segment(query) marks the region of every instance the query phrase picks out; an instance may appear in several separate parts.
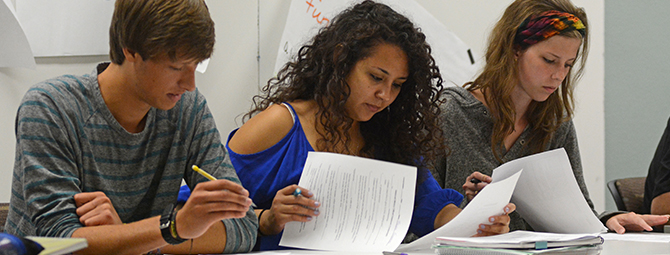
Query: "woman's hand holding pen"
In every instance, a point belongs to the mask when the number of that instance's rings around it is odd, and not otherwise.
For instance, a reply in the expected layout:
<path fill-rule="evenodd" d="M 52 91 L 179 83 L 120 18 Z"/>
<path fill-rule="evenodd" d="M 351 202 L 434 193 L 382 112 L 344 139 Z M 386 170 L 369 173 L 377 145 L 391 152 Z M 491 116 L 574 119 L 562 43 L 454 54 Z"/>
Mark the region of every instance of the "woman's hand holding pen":
<path fill-rule="evenodd" d="M 279 234 L 284 228 L 285 224 L 292 221 L 307 222 L 312 220 L 312 218 L 318 216 L 320 203 L 312 199 L 311 199 L 314 195 L 308 190 L 297 185 L 290 185 L 278 191 L 275 196 L 271 208 L 263 213 L 259 219 L 260 231 L 263 235 L 272 235 Z"/>
<path fill-rule="evenodd" d="M 224 219 L 245 217 L 252 203 L 249 197 L 249 192 L 240 185 L 234 182 L 223 179 L 216 180 L 198 183 L 193 190 L 190 196 L 182 208 L 177 211 L 176 222 L 177 232 L 181 238 L 188 239 L 197 238 L 203 234 L 214 224 Z"/>
<path fill-rule="evenodd" d="M 492 182 L 492 178 L 489 176 L 476 171 L 469 175 L 462 186 L 465 192 L 465 194 L 468 200 L 472 200 L 480 190 L 484 188 L 487 184 Z"/>

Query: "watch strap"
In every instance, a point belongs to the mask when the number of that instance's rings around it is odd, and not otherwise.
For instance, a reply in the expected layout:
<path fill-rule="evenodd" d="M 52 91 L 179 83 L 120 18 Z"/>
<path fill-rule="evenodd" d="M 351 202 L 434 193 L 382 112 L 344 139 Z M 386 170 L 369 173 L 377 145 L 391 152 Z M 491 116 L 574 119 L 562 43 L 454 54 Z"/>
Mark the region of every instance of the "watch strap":
<path fill-rule="evenodd" d="M 161 216 L 160 225 L 161 233 L 164 240 L 171 245 L 175 245 L 180 244 L 187 240 L 180 237 L 177 232 L 176 227 L 176 216 L 178 209 L 178 203 L 168 205 Z"/>

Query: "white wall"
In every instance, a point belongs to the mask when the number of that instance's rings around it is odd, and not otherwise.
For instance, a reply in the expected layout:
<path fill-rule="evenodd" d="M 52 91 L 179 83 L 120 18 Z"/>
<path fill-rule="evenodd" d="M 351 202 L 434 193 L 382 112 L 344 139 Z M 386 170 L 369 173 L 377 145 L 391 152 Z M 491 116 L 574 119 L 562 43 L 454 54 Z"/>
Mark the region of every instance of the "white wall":
<path fill-rule="evenodd" d="M 275 57 L 287 13 L 290 0 L 263 0 L 257 1 L 239 0 L 207 1 L 216 26 L 217 40 L 214 53 L 207 72 L 196 76 L 198 87 L 208 97 L 208 102 L 221 133 L 225 137 L 233 129 L 241 124 L 239 116 L 250 108 L 251 99 L 272 75 Z M 592 46 L 586 73 L 576 90 L 577 106 L 575 121 L 580 143 L 586 181 L 597 209 L 604 210 L 604 159 L 603 78 L 604 26 L 603 0 L 573 0 L 576 4 L 586 8 L 591 24 Z M 9 68 L 0 68 L 0 107 L 5 110 L 0 112 L 0 162 L 5 162 L 4 167 L 0 167 L 0 201 L 8 201 L 14 157 L 14 118 L 21 98 L 29 86 L 42 80 L 62 74 L 85 74 L 93 70 L 95 63 L 106 60 L 107 56 L 81 57 L 37 58 L 37 70 Z M 457 34 L 466 44 L 470 45 L 475 56 L 482 56 L 489 30 L 511 0 L 417 0 L 449 29 Z"/>
<path fill-rule="evenodd" d="M 606 181 L 622 178 L 646 176 L 653 156 L 666 126 L 670 112 L 670 87 L 668 83 L 670 76 L 670 47 L 667 47 L 667 38 L 670 38 L 670 30 L 666 28 L 667 11 L 670 7 L 670 1 L 647 0 L 641 1 L 615 0 L 607 0 L 605 11 L 607 18 L 606 58 L 608 59 L 605 68 L 607 87 L 605 94 L 606 156 Z M 612 210 L 616 209 L 613 199 L 607 196 L 607 208 Z"/>

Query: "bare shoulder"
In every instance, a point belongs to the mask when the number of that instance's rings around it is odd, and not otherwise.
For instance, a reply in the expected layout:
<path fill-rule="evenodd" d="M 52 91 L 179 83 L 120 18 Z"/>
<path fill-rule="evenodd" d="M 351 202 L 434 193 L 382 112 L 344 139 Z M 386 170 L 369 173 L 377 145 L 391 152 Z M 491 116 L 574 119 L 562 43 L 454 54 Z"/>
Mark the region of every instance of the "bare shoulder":
<path fill-rule="evenodd" d="M 292 106 L 296 113 L 299 118 L 306 120 L 311 119 L 309 120 L 313 119 L 316 114 L 318 107 L 318 106 L 315 101 L 311 100 L 307 101 L 302 100 L 298 100 L 296 101 L 290 102 L 291 107 Z"/>
<path fill-rule="evenodd" d="M 247 121 L 234 135 L 228 142 L 229 148 L 236 153 L 241 154 L 251 154 L 259 152 L 269 148 L 278 142 L 287 135 L 293 125 L 293 118 L 286 106 L 275 104 L 256 115 Z"/>

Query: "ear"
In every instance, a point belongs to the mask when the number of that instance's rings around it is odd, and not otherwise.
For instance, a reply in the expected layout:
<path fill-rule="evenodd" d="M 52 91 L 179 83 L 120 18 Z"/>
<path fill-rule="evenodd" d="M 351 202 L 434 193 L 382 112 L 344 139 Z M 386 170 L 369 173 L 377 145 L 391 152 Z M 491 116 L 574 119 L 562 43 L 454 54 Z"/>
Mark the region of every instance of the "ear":
<path fill-rule="evenodd" d="M 136 62 L 142 60 L 141 56 L 135 51 L 131 49 L 127 48 L 123 48 L 123 52 L 126 60 L 130 62 Z"/>
<path fill-rule="evenodd" d="M 520 50 L 516 49 L 514 51 L 514 60 L 517 61 L 521 55 L 523 53 Z"/>
<path fill-rule="evenodd" d="M 514 52 L 514 59 L 515 63 L 521 56 L 525 50 L 521 49 L 520 45 L 514 44 L 512 48 Z"/>

